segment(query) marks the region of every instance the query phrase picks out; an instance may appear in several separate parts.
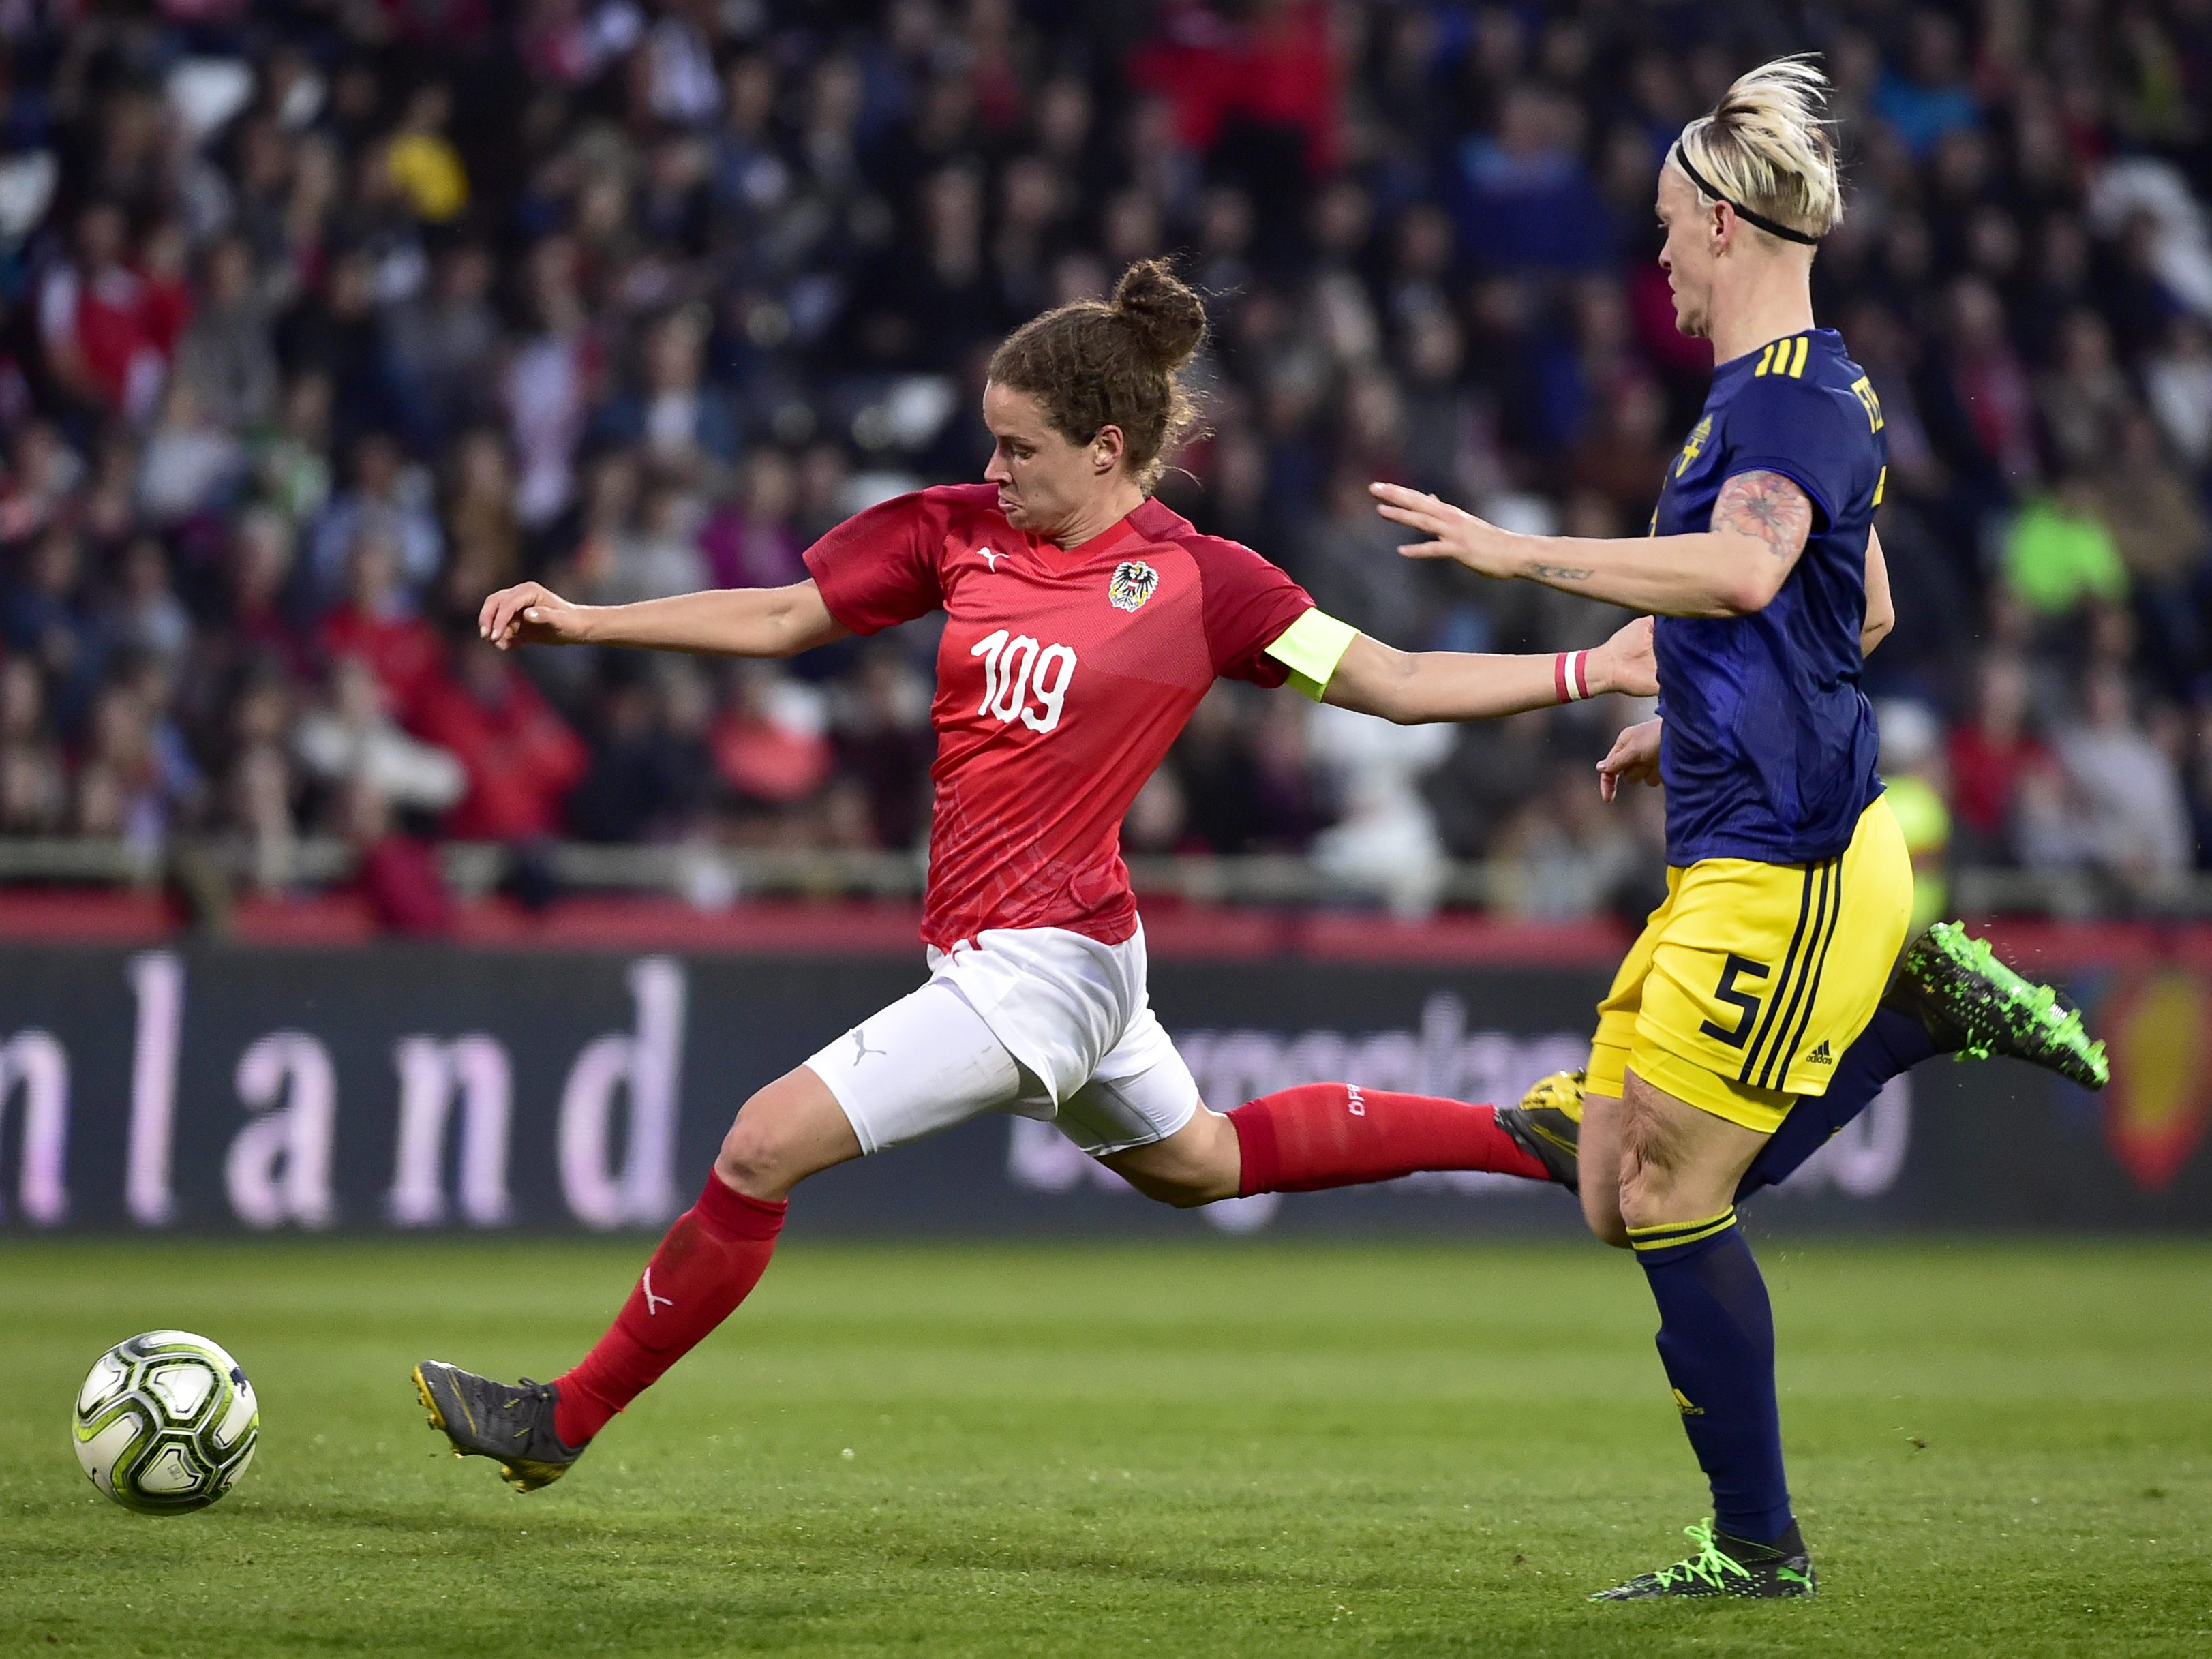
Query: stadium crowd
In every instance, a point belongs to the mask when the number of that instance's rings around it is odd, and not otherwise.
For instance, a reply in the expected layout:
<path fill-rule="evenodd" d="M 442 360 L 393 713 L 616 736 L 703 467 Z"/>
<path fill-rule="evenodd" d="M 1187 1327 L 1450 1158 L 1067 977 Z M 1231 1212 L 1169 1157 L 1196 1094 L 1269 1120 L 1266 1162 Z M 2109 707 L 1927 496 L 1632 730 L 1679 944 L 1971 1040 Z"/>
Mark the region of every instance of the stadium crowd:
<path fill-rule="evenodd" d="M 723 0 L 175 0 L 151 8 L 0 8 L 0 835 L 234 841 L 276 885 L 300 836 L 326 832 L 389 850 L 395 828 L 459 839 L 904 848 L 927 827 L 930 636 L 922 625 L 775 667 L 565 651 L 502 657 L 473 636 L 483 594 L 524 574 L 590 601 L 797 580 L 811 537 L 896 489 L 981 475 L 981 366 L 1010 326 L 1165 252 L 1209 293 L 1216 334 L 1200 366 L 1210 427 L 1162 493 L 1203 528 L 1252 544 L 1352 622 L 1397 645 L 1548 650 L 1601 638 L 1608 617 L 1577 599 L 1400 561 L 1364 485 L 1395 477 L 1525 527 L 1634 534 L 1705 392 L 1710 350 L 1674 333 L 1650 204 L 1663 146 L 1747 64 L 1814 46 L 1835 80 L 1850 209 L 1815 264 L 1816 306 L 1873 376 L 1890 441 L 1884 535 L 1899 624 L 1869 666 L 1892 775 L 1921 780 L 1923 846 L 1978 863 L 2094 872 L 2113 902 L 2156 902 L 2212 849 L 2212 6 L 2201 0 L 1990 0 L 1979 6 L 1375 3 Z M 1296 852 L 1419 904 L 1444 857 L 1499 860 L 1518 910 L 1571 915 L 1643 898 L 1657 861 L 1656 802 L 1601 808 L 1589 772 L 1623 714 L 1598 703 L 1462 731 L 1404 731 L 1243 687 L 1219 687 L 1130 818 L 1133 851 Z"/>

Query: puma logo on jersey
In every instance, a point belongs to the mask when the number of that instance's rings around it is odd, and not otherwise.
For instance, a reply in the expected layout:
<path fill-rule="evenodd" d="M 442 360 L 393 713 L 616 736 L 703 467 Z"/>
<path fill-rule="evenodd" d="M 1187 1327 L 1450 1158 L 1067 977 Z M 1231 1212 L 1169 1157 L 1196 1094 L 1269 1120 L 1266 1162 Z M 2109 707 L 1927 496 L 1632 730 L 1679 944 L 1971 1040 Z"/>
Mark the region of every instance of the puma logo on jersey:
<path fill-rule="evenodd" d="M 991 573 L 995 574 L 995 562 L 998 557 L 1006 556 L 1004 551 L 993 550 L 987 547 L 978 547 L 973 551 L 987 563 L 987 567 Z"/>
<path fill-rule="evenodd" d="M 656 1316 L 659 1305 L 672 1305 L 672 1298 L 663 1296 L 658 1296 L 651 1290 L 649 1268 L 644 1274 L 641 1283 L 641 1289 L 647 1301 L 649 1317 Z"/>
<path fill-rule="evenodd" d="M 866 1043 L 864 1027 L 855 1027 L 851 1034 L 855 1041 L 855 1053 L 853 1063 L 856 1065 L 871 1054 L 882 1057 L 886 1052 Z"/>
<path fill-rule="evenodd" d="M 1142 561 L 1124 561 L 1115 567 L 1109 580 L 1109 600 L 1115 609 L 1133 613 L 1146 602 L 1157 588 L 1159 576 L 1155 569 Z"/>
<path fill-rule="evenodd" d="M 1808 1065 L 1832 1066 L 1833 1060 L 1828 1042 L 1824 1038 L 1806 1057 Z"/>

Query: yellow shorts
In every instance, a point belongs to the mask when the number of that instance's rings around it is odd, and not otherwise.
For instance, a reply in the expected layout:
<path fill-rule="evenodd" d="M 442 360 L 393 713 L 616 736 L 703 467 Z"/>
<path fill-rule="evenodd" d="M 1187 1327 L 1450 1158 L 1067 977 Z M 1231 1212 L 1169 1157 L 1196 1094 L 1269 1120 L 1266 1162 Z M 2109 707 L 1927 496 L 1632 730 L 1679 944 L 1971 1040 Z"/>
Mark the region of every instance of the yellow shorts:
<path fill-rule="evenodd" d="M 1619 1097 L 1628 1066 L 1647 1082 L 1702 1109 L 1766 1133 L 1776 1129 L 1799 1094 L 1824 1094 L 1836 1062 L 1871 1019 L 1905 937 L 1913 901 L 1913 872 L 1903 838 L 1886 799 L 1878 798 L 1863 813 L 1843 855 L 1811 865 L 1778 865 L 1719 858 L 1668 870 L 1668 898 L 1652 913 L 1601 1005 L 1586 1086 L 1591 1092 Z"/>

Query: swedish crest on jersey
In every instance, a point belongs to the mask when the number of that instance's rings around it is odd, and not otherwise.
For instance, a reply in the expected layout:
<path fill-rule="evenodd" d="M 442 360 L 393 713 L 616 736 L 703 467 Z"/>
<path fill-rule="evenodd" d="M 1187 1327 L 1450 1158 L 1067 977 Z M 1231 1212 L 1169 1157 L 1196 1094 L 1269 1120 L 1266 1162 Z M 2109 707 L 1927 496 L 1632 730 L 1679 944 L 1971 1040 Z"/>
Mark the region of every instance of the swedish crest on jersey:
<path fill-rule="evenodd" d="M 1707 414 L 1698 422 L 1683 446 L 1674 472 L 1678 478 L 1703 451 L 1711 439 L 1714 418 Z"/>
<path fill-rule="evenodd" d="M 1116 565 L 1109 579 L 1109 600 L 1115 608 L 1133 613 L 1146 602 L 1157 588 L 1159 578 L 1157 571 L 1143 561 L 1124 561 Z"/>

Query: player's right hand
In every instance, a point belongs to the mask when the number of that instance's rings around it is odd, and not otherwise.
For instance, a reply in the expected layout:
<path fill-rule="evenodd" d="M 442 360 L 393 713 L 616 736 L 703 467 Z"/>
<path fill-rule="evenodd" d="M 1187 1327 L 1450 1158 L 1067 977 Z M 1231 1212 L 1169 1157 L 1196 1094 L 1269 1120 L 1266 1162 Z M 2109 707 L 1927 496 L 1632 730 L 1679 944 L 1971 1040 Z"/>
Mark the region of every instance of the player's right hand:
<path fill-rule="evenodd" d="M 1648 616 L 1633 618 L 1590 654 L 1590 665 L 1601 673 L 1604 690 L 1632 696 L 1656 696 L 1659 692 L 1654 635 L 1655 618 Z"/>
<path fill-rule="evenodd" d="M 571 604 L 538 582 L 523 582 L 495 592 L 484 601 L 479 614 L 480 636 L 503 650 L 522 644 L 564 644 L 583 641 L 586 608 Z"/>
<path fill-rule="evenodd" d="M 1660 783 L 1659 764 L 1662 720 L 1655 719 L 1627 726 L 1618 734 L 1608 754 L 1597 765 L 1601 798 L 1607 803 L 1614 799 L 1622 783 L 1656 786 Z"/>

